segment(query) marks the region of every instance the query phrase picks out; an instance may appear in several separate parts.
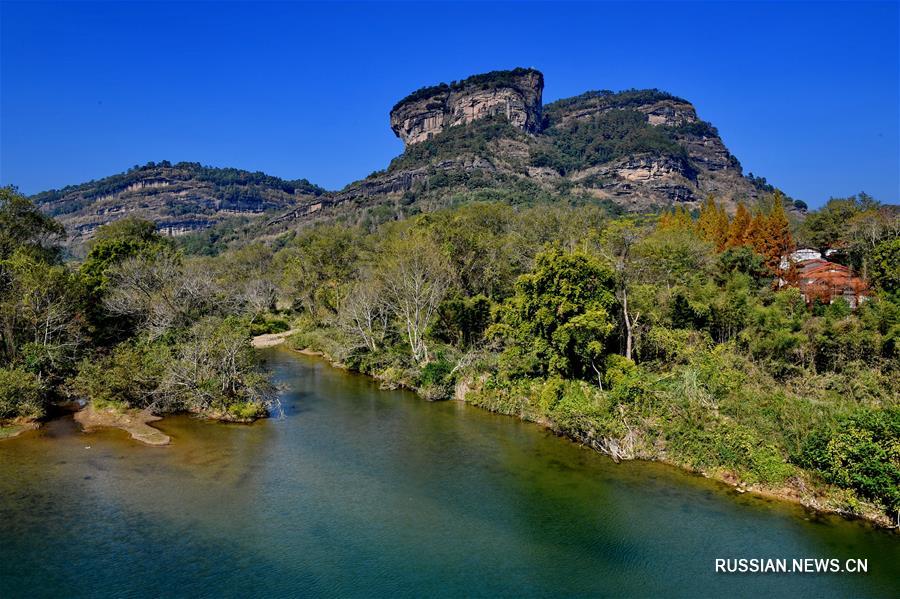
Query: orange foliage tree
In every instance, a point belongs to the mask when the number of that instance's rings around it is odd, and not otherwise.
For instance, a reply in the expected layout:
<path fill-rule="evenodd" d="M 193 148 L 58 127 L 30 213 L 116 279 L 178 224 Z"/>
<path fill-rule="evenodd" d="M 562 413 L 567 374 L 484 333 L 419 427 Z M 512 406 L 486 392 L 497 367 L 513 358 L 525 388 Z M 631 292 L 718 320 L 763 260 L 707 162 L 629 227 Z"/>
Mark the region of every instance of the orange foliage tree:
<path fill-rule="evenodd" d="M 717 251 L 722 251 L 727 247 L 729 228 L 729 218 L 724 208 L 717 203 L 710 194 L 702 205 L 696 225 L 696 229 L 699 236 L 706 241 L 714 244 Z"/>

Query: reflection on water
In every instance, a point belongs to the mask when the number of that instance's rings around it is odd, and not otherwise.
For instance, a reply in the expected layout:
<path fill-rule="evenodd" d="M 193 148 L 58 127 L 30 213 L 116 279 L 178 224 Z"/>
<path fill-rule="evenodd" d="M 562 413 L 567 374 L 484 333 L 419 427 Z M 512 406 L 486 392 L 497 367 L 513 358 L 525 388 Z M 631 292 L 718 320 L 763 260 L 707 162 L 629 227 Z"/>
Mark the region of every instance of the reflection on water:
<path fill-rule="evenodd" d="M 0 596 L 143 596 L 436 595 L 682 595 L 701 596 L 779 594 L 897 596 L 900 556 L 899 536 L 858 523 L 814 517 L 797 507 L 733 493 L 718 484 L 656 464 L 618 464 L 530 425 L 453 403 L 428 404 L 407 393 L 380 391 L 370 380 L 336 371 L 320 361 L 281 350 L 267 350 L 266 358 L 284 387 L 285 418 L 247 426 L 210 423 L 176 416 L 157 423 L 174 441 L 168 448 L 144 447 L 115 430 L 83 435 L 71 419 L 62 419 L 0 446 Z M 715 575 L 716 557 L 806 557 L 869 558 L 867 575 Z"/>

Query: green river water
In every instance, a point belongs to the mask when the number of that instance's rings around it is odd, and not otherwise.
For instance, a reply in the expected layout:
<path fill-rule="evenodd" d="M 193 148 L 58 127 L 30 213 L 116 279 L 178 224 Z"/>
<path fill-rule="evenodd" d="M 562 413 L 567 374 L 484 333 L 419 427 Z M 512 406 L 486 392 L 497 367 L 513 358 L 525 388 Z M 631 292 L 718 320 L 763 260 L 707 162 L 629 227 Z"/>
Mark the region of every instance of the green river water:
<path fill-rule="evenodd" d="M 900 535 L 837 518 L 816 516 L 799 507 L 740 494 L 722 485 L 652 462 L 619 464 L 532 425 L 453 402 L 427 403 L 409 393 L 380 390 L 370 379 L 341 372 L 316 359 L 274 348 L 263 355 L 281 385 L 285 417 L 244 426 L 209 423 L 182 415 L 154 423 L 173 438 L 171 446 L 145 447 L 115 429 L 84 435 L 69 416 L 0 444 L 0 598 L 22 597 L 571 596 L 812 596 L 900 597 Z M 867 558 L 867 574 L 716 574 L 715 558 Z"/>

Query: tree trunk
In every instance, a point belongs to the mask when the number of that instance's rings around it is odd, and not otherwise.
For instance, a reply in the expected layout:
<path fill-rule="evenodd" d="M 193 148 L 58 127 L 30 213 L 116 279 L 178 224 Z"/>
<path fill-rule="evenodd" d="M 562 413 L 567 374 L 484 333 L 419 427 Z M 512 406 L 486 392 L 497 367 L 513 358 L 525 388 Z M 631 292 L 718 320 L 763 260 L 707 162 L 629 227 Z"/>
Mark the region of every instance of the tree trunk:
<path fill-rule="evenodd" d="M 623 310 L 624 320 L 626 327 L 626 342 L 625 357 L 630 360 L 632 359 L 633 335 L 633 324 L 629 316 L 628 307 L 627 290 L 623 287 L 622 296 L 623 294 Z"/>

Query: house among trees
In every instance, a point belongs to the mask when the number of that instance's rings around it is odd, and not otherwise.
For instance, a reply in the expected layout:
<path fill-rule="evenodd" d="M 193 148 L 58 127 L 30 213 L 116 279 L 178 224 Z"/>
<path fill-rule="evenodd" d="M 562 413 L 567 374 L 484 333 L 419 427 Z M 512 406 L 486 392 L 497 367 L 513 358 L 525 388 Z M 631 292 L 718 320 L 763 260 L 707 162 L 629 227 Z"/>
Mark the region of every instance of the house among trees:
<path fill-rule="evenodd" d="M 822 259 L 822 253 L 817 250 L 809 248 L 800 248 L 787 255 L 781 257 L 779 267 L 782 272 L 788 270 L 792 264 L 797 264 L 805 261 Z"/>
<path fill-rule="evenodd" d="M 804 299 L 809 304 L 818 301 L 825 304 L 830 304 L 841 297 L 854 309 L 869 297 L 870 292 L 867 284 L 863 279 L 854 275 L 849 267 L 822 259 L 820 254 L 814 250 L 801 249 L 782 259 L 786 273 L 779 280 L 779 286 L 793 286 L 799 288 Z M 818 257 L 807 257 L 817 253 Z"/>

